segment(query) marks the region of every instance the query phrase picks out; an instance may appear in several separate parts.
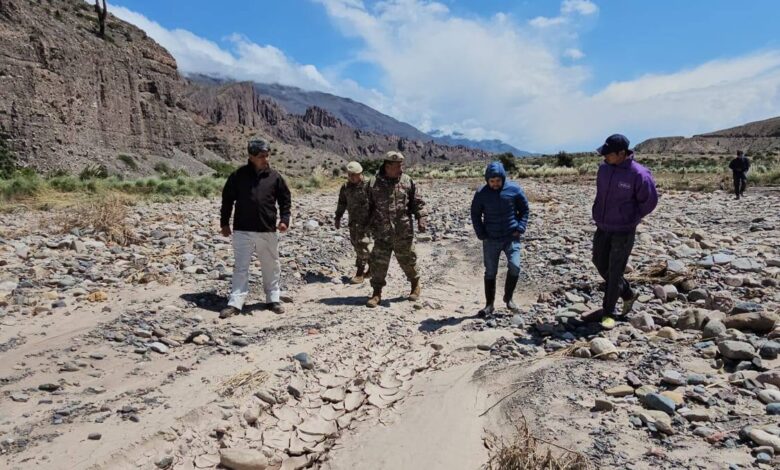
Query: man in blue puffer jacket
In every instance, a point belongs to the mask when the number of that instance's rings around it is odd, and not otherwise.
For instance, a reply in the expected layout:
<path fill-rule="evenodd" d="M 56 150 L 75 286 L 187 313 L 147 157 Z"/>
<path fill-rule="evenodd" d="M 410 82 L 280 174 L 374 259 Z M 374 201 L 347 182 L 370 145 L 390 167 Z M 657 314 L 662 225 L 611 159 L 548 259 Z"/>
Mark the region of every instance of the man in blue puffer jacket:
<path fill-rule="evenodd" d="M 521 187 L 515 182 L 507 181 L 504 167 L 500 162 L 494 161 L 487 166 L 485 173 L 486 184 L 479 188 L 473 198 L 471 209 L 471 218 L 476 235 L 483 243 L 483 256 L 485 268 L 484 280 L 486 305 L 478 314 L 485 316 L 493 313 L 496 288 L 496 279 L 500 255 L 503 251 L 507 258 L 508 268 L 503 299 L 509 309 L 515 313 L 518 309 L 512 299 L 514 290 L 518 282 L 520 270 L 520 237 L 526 230 L 529 213 L 528 201 Z"/>

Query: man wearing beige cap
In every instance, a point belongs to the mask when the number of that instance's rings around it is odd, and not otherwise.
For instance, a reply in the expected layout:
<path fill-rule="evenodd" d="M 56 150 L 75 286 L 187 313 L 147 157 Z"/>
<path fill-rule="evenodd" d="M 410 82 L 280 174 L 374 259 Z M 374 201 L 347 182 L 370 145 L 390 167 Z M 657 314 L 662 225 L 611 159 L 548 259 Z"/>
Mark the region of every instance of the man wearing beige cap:
<path fill-rule="evenodd" d="M 368 222 L 368 211 L 367 186 L 364 180 L 362 167 L 357 161 L 352 161 L 347 166 L 347 181 L 340 188 L 335 218 L 335 225 L 336 229 L 341 229 L 341 220 L 345 212 L 349 212 L 348 221 L 350 240 L 356 254 L 356 274 L 351 280 L 351 284 L 361 284 L 368 275 L 366 268 L 369 258 L 369 250 L 370 238 Z"/>
<path fill-rule="evenodd" d="M 391 257 L 393 253 L 411 285 L 409 300 L 416 301 L 421 295 L 420 279 L 416 264 L 417 259 L 414 244 L 414 218 L 420 232 L 426 232 L 426 210 L 418 188 L 410 177 L 402 172 L 404 157 L 401 152 L 391 151 L 386 153 L 383 164 L 378 173 L 368 182 L 369 218 L 374 242 L 370 262 L 373 293 L 366 305 L 373 308 L 379 306 Z"/>

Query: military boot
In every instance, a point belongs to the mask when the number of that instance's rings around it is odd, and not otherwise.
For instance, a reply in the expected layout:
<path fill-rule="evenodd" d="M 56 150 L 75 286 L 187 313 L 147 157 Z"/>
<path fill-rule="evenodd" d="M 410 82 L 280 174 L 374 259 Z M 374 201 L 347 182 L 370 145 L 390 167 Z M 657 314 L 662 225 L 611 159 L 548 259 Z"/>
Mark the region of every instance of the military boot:
<path fill-rule="evenodd" d="M 416 301 L 420 298 L 421 292 L 421 287 L 419 279 L 412 281 L 411 286 L 411 291 L 408 300 L 412 301 Z"/>
<path fill-rule="evenodd" d="M 370 308 L 374 308 L 378 306 L 381 302 L 381 293 L 382 289 L 380 288 L 374 287 L 373 293 L 371 298 L 367 301 L 366 306 Z"/>
<path fill-rule="evenodd" d="M 354 277 L 353 276 L 350 280 L 351 284 L 361 284 L 364 282 L 366 275 L 365 269 L 364 265 L 358 265 L 357 267 L 357 271 Z"/>

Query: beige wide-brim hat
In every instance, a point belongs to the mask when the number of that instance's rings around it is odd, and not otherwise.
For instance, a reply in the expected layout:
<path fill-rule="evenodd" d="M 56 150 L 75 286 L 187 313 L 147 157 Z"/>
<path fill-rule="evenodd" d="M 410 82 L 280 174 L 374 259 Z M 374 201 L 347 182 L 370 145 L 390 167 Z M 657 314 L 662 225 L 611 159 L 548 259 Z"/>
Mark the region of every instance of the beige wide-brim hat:
<path fill-rule="evenodd" d="M 405 157 L 404 156 L 401 152 L 395 151 L 390 151 L 385 154 L 384 161 L 391 162 L 403 162 Z"/>
<path fill-rule="evenodd" d="M 363 170 L 362 166 L 356 161 L 352 161 L 347 164 L 347 165 L 346 169 L 348 173 L 353 174 L 360 174 L 364 171 Z"/>

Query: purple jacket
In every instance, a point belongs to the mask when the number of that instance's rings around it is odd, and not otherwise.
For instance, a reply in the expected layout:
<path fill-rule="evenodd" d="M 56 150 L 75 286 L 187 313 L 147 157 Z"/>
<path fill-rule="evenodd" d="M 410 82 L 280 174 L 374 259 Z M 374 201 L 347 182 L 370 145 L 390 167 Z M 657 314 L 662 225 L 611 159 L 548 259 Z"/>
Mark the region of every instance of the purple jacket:
<path fill-rule="evenodd" d="M 614 232 L 632 232 L 640 222 L 642 218 L 651 213 L 657 205 L 658 197 L 654 180 L 651 173 L 648 169 L 634 161 L 633 151 L 624 162 L 618 165 L 611 165 L 604 162 L 599 167 L 597 175 L 597 193 L 592 209 L 592 215 L 597 227 L 605 231 Z"/>

